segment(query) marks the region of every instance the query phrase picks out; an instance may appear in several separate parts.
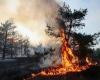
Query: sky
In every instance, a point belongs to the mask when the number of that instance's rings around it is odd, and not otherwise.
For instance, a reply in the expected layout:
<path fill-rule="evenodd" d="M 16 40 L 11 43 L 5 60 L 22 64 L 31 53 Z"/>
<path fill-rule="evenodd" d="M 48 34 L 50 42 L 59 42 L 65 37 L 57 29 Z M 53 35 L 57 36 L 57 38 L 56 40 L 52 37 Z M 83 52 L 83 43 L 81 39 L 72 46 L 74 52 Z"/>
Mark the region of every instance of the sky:
<path fill-rule="evenodd" d="M 85 21 L 85 28 L 80 31 L 83 33 L 84 33 L 84 32 L 88 34 L 92 34 L 98 32 L 100 32 L 100 0 L 64 0 L 63 1 L 67 3 L 65 4 L 67 4 L 73 9 L 81 9 L 79 8 L 86 9 L 86 7 L 88 11 L 86 17 L 84 21 Z M 96 47 L 99 47 L 100 49 L 100 44 Z"/>
<path fill-rule="evenodd" d="M 17 30 L 22 34 L 28 36 L 31 42 L 38 44 L 40 44 L 42 42 L 48 42 L 49 40 L 48 35 L 47 37 L 44 31 L 46 24 L 46 22 L 50 22 L 50 21 L 55 15 L 57 8 L 57 2 L 56 4 L 55 0 L 4 0 L 0 0 L 0 22 L 2 22 L 10 18 L 14 18 L 14 21 L 17 26 Z M 86 32 L 88 34 L 92 34 L 96 32 L 99 32 L 100 30 L 100 23 L 99 25 L 100 21 L 100 0 L 56 0 L 57 1 L 62 4 L 63 2 L 67 2 L 65 3 L 67 4 L 73 9 L 87 8 L 88 10 L 87 16 L 86 17 L 84 21 L 85 21 L 86 27 L 80 31 L 83 33 Z M 99 47 L 100 47 L 100 45 L 96 46 Z"/>
<path fill-rule="evenodd" d="M 89 33 L 99 32 L 100 30 L 100 0 L 65 0 L 67 4 L 69 4 L 70 5 L 72 9 L 78 9 L 82 8 L 83 9 L 87 8 L 88 10 L 87 16 L 86 16 L 85 20 L 86 26 L 84 30 L 82 31 Z"/>

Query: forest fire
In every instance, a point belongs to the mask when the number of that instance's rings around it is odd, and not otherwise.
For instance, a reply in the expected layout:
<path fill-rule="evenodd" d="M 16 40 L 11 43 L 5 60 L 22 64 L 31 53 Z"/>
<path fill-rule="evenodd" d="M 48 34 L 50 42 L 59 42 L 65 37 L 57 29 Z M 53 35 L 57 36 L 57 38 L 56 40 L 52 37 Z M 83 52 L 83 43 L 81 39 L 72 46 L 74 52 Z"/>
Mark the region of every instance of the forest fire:
<path fill-rule="evenodd" d="M 78 57 L 73 54 L 72 49 L 68 46 L 68 42 L 67 42 L 65 34 L 63 29 L 60 30 L 61 34 L 60 35 L 62 39 L 61 55 L 61 65 L 58 65 L 54 67 L 49 67 L 48 69 L 44 69 L 44 71 L 42 68 L 42 71 L 40 73 L 36 74 L 33 73 L 32 75 L 33 77 L 39 75 L 46 76 L 63 75 L 68 73 L 66 72 L 78 72 L 88 69 L 91 65 L 95 65 L 97 63 L 93 63 L 90 61 L 89 60 L 87 56 L 86 60 L 86 64 L 81 66 L 80 64 L 79 66 L 79 62 Z"/>

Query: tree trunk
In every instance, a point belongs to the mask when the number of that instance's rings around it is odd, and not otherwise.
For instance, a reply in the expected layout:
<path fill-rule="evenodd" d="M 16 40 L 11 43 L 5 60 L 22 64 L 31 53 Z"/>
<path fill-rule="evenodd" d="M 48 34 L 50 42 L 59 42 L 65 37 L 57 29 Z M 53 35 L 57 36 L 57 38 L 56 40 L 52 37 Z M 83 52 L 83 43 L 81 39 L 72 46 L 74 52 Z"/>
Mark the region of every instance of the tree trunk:
<path fill-rule="evenodd" d="M 7 41 L 7 30 L 5 33 L 4 45 L 3 49 L 3 53 L 2 58 L 5 59 L 5 55 L 6 51 L 5 52 Z"/>

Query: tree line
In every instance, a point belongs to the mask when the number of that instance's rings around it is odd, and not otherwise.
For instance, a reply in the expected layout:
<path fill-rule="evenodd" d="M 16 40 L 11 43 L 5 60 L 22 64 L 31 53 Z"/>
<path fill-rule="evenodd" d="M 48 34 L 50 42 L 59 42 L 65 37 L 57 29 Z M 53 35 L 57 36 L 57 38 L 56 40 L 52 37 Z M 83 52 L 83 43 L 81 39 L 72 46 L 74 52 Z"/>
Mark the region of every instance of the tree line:
<path fill-rule="evenodd" d="M 100 48 L 98 48 L 94 50 L 97 58 L 100 59 Z"/>
<path fill-rule="evenodd" d="M 23 38 L 22 35 L 18 34 L 19 33 L 15 30 L 16 28 L 16 27 L 13 22 L 12 20 L 9 20 L 5 21 L 6 22 L 0 24 L 0 56 L 3 60 L 4 59 L 8 57 L 11 58 L 15 57 L 19 55 L 22 55 L 20 56 L 24 55 L 28 57 L 29 57 L 30 53 L 30 48 L 29 50 L 30 45 L 29 40 L 27 38 Z"/>
<path fill-rule="evenodd" d="M 30 44 L 29 40 L 26 36 L 26 38 L 24 37 L 16 31 L 16 27 L 13 21 L 14 20 L 6 20 L 5 22 L 0 24 L 0 58 L 2 59 L 11 58 L 9 59 L 20 57 L 32 57 L 34 56 L 38 58 L 39 59 L 44 56 L 49 54 L 51 51 L 53 55 L 54 50 L 50 47 L 50 48 L 43 47 L 42 44 L 38 45 L 39 46 L 34 46 Z"/>
<path fill-rule="evenodd" d="M 78 56 L 79 60 L 84 63 L 86 58 L 86 56 L 92 56 L 94 52 L 95 53 L 93 48 L 91 47 L 94 46 L 99 43 L 100 36 L 100 32 L 92 34 L 81 33 L 77 31 L 85 27 L 85 23 L 83 23 L 83 19 L 84 21 L 86 14 L 87 16 L 87 9 L 83 9 L 75 10 L 77 9 L 71 10 L 71 8 L 69 6 L 64 4 L 62 7 L 61 5 L 58 11 L 58 14 L 55 20 L 56 20 L 56 22 L 58 26 L 48 25 L 47 26 L 46 33 L 50 36 L 55 36 L 56 38 L 60 37 L 60 33 L 56 33 L 55 31 L 56 31 L 55 29 L 59 28 L 59 29 L 63 28 L 64 30 L 64 34 L 66 35 L 66 39 L 68 43 L 68 45 L 73 51 L 74 55 Z M 41 56 L 41 57 L 48 54 L 49 52 L 53 52 L 49 54 L 53 55 L 53 54 L 55 50 L 54 50 L 51 48 L 44 48 L 44 52 L 38 52 L 38 50 L 30 45 L 29 40 L 27 38 L 23 38 L 22 35 L 20 35 L 15 31 L 16 27 L 13 22 L 14 21 L 8 20 L 3 23 L 1 23 L 0 28 L 0 54 L 2 58 L 3 59 L 4 59 L 9 56 L 11 57 L 9 58 L 12 58 L 19 55 L 24 55 L 28 57 L 30 56 L 31 50 L 32 49 L 34 49 L 34 51 L 37 56 Z M 43 48 L 42 45 L 41 48 Z"/>

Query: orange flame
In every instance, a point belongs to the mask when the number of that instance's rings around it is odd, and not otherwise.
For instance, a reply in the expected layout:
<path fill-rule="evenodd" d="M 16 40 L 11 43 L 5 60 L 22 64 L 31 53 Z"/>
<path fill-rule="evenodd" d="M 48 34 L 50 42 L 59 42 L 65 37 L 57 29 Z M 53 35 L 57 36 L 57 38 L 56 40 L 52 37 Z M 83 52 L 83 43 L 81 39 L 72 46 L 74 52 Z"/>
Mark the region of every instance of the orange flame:
<path fill-rule="evenodd" d="M 68 41 L 67 41 L 65 36 L 64 31 L 65 30 L 61 29 L 61 33 L 62 41 L 62 46 L 61 50 L 62 52 L 61 53 L 62 57 L 61 55 L 62 59 L 62 65 L 65 67 L 72 66 L 72 60 L 75 60 L 75 56 L 72 51 L 71 48 L 68 47 Z"/>
<path fill-rule="evenodd" d="M 42 70 L 39 74 L 36 74 L 39 75 L 40 74 L 46 76 L 55 75 L 59 75 L 66 74 L 68 72 L 79 72 L 83 70 L 87 70 L 85 69 L 89 68 L 90 65 L 94 65 L 94 63 L 90 62 L 88 57 L 86 58 L 86 62 L 87 64 L 83 66 L 80 66 L 79 63 L 78 57 L 74 55 L 72 50 L 68 45 L 68 41 L 66 39 L 65 32 L 64 34 L 64 29 L 60 29 L 61 34 L 60 35 L 62 39 L 61 55 L 61 65 L 58 65 L 54 67 L 50 67 L 47 69 Z"/>

